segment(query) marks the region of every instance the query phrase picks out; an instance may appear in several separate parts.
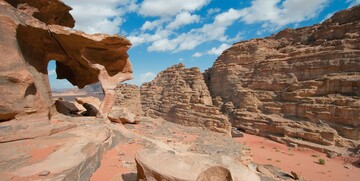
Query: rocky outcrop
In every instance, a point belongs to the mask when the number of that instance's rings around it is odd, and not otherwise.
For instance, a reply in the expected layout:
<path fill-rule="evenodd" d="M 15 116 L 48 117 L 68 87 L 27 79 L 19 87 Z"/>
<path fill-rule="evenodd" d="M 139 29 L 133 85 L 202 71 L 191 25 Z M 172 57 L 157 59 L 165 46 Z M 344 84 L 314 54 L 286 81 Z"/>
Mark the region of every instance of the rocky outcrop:
<path fill-rule="evenodd" d="M 360 5 L 350 9 L 336 13 L 333 17 L 319 25 L 297 29 L 286 29 L 268 38 L 251 40 L 237 43 L 223 53 L 209 70 L 204 73 L 205 79 L 215 103 L 228 115 L 233 126 L 247 132 L 289 142 L 311 142 L 323 145 L 331 145 L 351 147 L 359 143 L 360 137 L 360 37 Z"/>
<path fill-rule="evenodd" d="M 7 120 L 32 115 L 47 115 L 52 104 L 51 95 L 47 71 L 48 62 L 51 60 L 56 60 L 56 72 L 59 79 L 66 79 L 73 84 L 81 88 L 87 85 L 100 81 L 105 95 L 104 100 L 101 105 L 99 110 L 102 114 L 106 115 L 114 102 L 115 88 L 118 83 L 132 78 L 132 69 L 128 57 L 127 51 L 131 45 L 130 41 L 123 37 L 119 36 L 110 36 L 101 34 L 89 35 L 82 32 L 71 29 L 74 21 L 68 11 L 72 9 L 57 0 L 43 0 L 39 1 L 31 0 L 23 0 L 9 1 L 11 5 L 2 0 L 0 2 L 0 59 L 2 63 L 0 66 L 0 95 L 2 95 L 0 102 L 0 120 Z"/>
<path fill-rule="evenodd" d="M 163 180 L 176 181 L 205 181 L 209 180 L 226 181 L 230 181 L 234 180 L 238 181 L 255 180 L 253 181 L 260 180 L 260 177 L 253 172 L 247 167 L 246 167 L 240 162 L 227 156 L 214 156 L 212 157 L 203 155 L 188 153 L 174 153 L 158 150 L 144 150 L 137 153 L 136 157 L 138 180 L 154 180 L 159 181 Z M 154 160 L 156 160 L 156 164 L 154 164 Z"/>
<path fill-rule="evenodd" d="M 64 26 L 72 28 L 75 26 L 75 21 L 74 19 L 69 12 L 72 8 L 68 6 L 61 1 L 55 0 L 4 0 L 20 11 L 24 13 L 34 17 L 39 20 L 45 23 L 50 25 L 51 24 Z"/>
<path fill-rule="evenodd" d="M 135 85 L 125 84 L 118 84 L 115 90 L 116 96 L 115 102 L 111 109 L 111 110 L 108 115 L 109 120 L 113 122 L 121 123 L 123 124 L 130 123 L 132 124 L 138 122 L 137 118 L 138 118 L 143 115 L 143 113 L 141 105 L 140 95 L 140 91 L 139 87 Z"/>
<path fill-rule="evenodd" d="M 74 117 L 68 120 L 59 117 L 55 120 L 49 122 L 47 119 L 39 120 L 23 120 L 19 121 L 15 120 L 8 121 L 0 123 L 2 128 L 0 136 L 0 172 L 1 180 L 7 181 L 14 180 L 88 180 L 95 170 L 99 167 L 103 152 L 124 137 L 113 125 L 107 124 L 103 120 L 98 118 Z"/>
<path fill-rule="evenodd" d="M 230 134 L 230 124 L 225 116 L 220 113 L 219 109 L 213 106 L 211 98 L 203 77 L 198 68 L 194 68 L 186 69 L 182 63 L 171 67 L 158 74 L 154 80 L 148 83 L 144 83 L 141 87 L 141 101 L 145 114 L 152 117 L 161 117 L 169 121 L 188 126 L 195 126 L 207 128 L 216 131 Z"/>
<path fill-rule="evenodd" d="M 116 94 L 116 98 L 115 103 L 112 108 L 112 109 L 121 108 L 125 108 L 132 113 L 138 116 L 140 116 L 144 114 L 142 109 L 141 102 L 140 93 L 140 89 L 138 86 L 129 84 L 118 84 L 115 90 Z"/>

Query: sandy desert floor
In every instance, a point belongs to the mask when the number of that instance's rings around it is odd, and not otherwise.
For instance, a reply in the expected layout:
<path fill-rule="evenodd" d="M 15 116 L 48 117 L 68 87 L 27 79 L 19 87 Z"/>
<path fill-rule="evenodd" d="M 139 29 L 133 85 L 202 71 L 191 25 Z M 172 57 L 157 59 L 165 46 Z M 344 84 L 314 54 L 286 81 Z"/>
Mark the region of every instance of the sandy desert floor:
<path fill-rule="evenodd" d="M 283 144 L 278 143 L 262 137 L 246 134 L 244 134 L 244 137 L 238 138 L 232 138 L 236 141 L 247 146 L 251 150 L 250 154 L 255 164 L 264 165 L 270 164 L 283 170 L 288 173 L 292 171 L 296 173 L 302 178 L 309 181 L 317 181 L 321 180 L 334 181 L 357 181 L 360 177 L 360 169 L 350 163 L 346 163 L 343 158 L 338 157 L 334 158 L 327 158 L 325 154 L 311 149 L 299 147 L 300 148 L 290 148 Z M 141 144 L 141 140 L 132 140 L 128 143 L 122 143 L 105 153 L 100 166 L 91 178 L 91 181 L 99 181 L 106 180 L 117 181 L 122 180 L 129 181 L 136 180 L 136 166 L 134 162 L 135 153 L 143 148 Z M 192 143 L 198 137 L 187 133 L 174 132 L 172 136 L 165 136 L 157 138 L 165 143 L 171 137 L 181 137 L 183 138 L 182 142 L 187 142 Z M 146 133 L 141 131 L 144 125 L 133 125 L 131 131 L 141 134 Z M 319 158 L 325 159 L 325 165 L 318 164 Z"/>
<path fill-rule="evenodd" d="M 252 135 L 244 134 L 244 137 L 240 138 L 233 138 L 243 144 L 244 144 L 251 149 L 251 154 L 254 162 L 258 164 L 271 164 L 289 173 L 292 171 L 296 172 L 306 180 L 311 181 L 318 181 L 322 180 L 331 181 L 355 181 L 360 179 L 360 169 L 350 163 L 346 163 L 343 159 L 338 157 L 332 159 L 326 157 L 326 154 L 306 148 L 290 148 L 286 145 L 275 142 L 265 138 Z M 317 162 L 320 158 L 325 159 L 325 165 L 321 165 Z"/>

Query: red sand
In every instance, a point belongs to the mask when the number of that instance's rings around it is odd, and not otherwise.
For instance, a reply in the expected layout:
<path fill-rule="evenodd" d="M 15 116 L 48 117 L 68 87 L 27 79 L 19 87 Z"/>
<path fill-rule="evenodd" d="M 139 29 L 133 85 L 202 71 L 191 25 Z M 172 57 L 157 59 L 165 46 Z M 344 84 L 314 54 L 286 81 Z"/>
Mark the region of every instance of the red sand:
<path fill-rule="evenodd" d="M 309 149 L 303 148 L 297 149 L 286 147 L 288 146 L 261 137 L 245 134 L 243 138 L 234 138 L 251 149 L 251 154 L 254 162 L 258 164 L 270 164 L 282 169 L 287 172 L 293 171 L 297 173 L 304 178 L 309 181 L 317 181 L 321 180 L 332 181 L 355 181 L 360 179 L 360 169 L 350 164 L 345 164 L 343 160 L 340 158 L 333 159 L 327 158 L 325 154 L 320 152 Z M 319 158 L 325 159 L 325 165 L 318 164 Z"/>
<path fill-rule="evenodd" d="M 140 144 L 136 144 L 136 142 L 132 144 L 120 144 L 105 153 L 102 158 L 100 167 L 97 169 L 90 179 L 92 181 L 109 181 L 113 179 L 114 177 L 129 173 L 134 172 L 128 168 L 122 166 L 122 161 L 133 161 L 135 156 L 135 153 L 142 148 Z"/>

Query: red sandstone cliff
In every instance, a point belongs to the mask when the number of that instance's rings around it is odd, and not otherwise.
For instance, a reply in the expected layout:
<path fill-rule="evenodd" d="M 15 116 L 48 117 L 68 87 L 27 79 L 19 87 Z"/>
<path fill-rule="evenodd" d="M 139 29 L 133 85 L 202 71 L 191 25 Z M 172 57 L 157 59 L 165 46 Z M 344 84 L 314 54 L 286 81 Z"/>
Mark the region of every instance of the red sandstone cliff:
<path fill-rule="evenodd" d="M 331 145 L 351 147 L 359 143 L 360 137 L 360 5 L 350 9 L 336 13 L 333 17 L 320 24 L 297 29 L 286 29 L 270 37 L 236 43 L 219 57 L 214 64 L 204 75 L 211 94 L 218 106 L 228 115 L 233 126 L 250 133 L 266 136 L 281 141 L 293 142 L 310 145 L 316 143 L 323 145 Z"/>

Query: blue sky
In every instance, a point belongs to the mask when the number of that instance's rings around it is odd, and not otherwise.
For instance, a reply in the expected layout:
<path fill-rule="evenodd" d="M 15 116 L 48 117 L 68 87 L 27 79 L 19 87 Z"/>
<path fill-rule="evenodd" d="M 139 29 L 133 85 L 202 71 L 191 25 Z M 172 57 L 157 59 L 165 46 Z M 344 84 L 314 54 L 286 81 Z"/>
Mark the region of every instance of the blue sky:
<path fill-rule="evenodd" d="M 329 17 L 335 12 L 360 4 L 360 0 L 240 0 L 62 0 L 74 9 L 70 12 L 74 17 L 76 21 L 75 29 L 81 30 L 87 33 L 96 33 L 119 34 L 126 36 L 132 42 L 133 46 L 129 51 L 130 59 L 133 65 L 134 79 L 126 83 L 141 85 L 144 82 L 151 81 L 157 73 L 174 64 L 183 63 L 188 67 L 198 67 L 203 71 L 209 68 L 220 54 L 234 43 L 248 39 L 265 37 L 275 33 L 285 28 L 294 28 L 312 25 L 321 22 Z M 73 86 L 65 80 L 56 80 L 55 64 L 53 60 L 49 64 L 49 80 L 53 88 L 69 88 Z"/>

